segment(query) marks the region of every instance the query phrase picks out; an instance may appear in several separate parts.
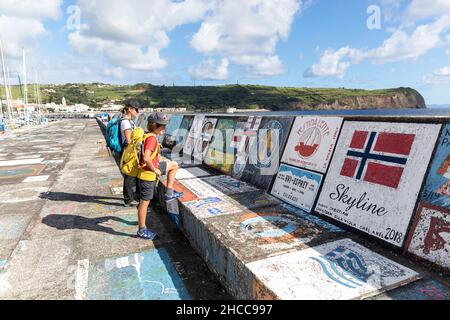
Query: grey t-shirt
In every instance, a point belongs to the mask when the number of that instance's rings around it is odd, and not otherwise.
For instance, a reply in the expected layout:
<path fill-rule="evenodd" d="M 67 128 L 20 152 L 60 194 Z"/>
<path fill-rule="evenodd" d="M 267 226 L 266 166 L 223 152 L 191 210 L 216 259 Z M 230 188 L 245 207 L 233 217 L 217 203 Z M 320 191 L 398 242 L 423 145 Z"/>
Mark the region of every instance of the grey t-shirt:
<path fill-rule="evenodd" d="M 136 127 L 136 125 L 133 120 L 126 119 L 122 119 L 120 128 L 121 132 L 122 144 L 125 145 L 126 143 L 125 131 L 128 130 L 129 130 L 133 131 Z"/>

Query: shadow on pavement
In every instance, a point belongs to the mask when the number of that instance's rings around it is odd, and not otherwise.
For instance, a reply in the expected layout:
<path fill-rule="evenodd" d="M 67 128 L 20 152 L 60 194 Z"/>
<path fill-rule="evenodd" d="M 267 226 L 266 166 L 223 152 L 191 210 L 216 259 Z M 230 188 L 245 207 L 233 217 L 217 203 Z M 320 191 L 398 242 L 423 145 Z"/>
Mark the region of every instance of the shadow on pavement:
<path fill-rule="evenodd" d="M 88 218 L 80 216 L 72 215 L 50 215 L 42 219 L 42 223 L 46 224 L 47 226 L 55 228 L 59 230 L 71 230 L 73 229 L 86 230 L 106 233 L 117 236 L 136 237 L 136 234 L 129 234 L 116 231 L 109 227 L 102 226 L 101 224 L 110 221 L 114 221 L 132 226 L 138 226 L 137 222 L 131 222 L 117 217 L 111 216 L 104 217 L 98 218 Z"/>
<path fill-rule="evenodd" d="M 123 199 L 121 198 L 110 197 L 96 196 L 92 196 L 80 194 L 76 194 L 60 192 L 48 192 L 39 194 L 39 198 L 46 200 L 55 201 L 67 201 L 85 203 L 95 203 L 103 205 L 118 206 L 123 207 Z M 104 201 L 105 200 L 116 200 L 121 203 Z"/>

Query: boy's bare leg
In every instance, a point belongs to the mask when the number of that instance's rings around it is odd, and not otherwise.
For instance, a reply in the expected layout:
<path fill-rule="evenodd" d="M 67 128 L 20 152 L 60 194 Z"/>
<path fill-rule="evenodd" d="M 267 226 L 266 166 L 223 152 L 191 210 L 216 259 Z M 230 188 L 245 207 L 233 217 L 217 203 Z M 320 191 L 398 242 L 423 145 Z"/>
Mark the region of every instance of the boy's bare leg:
<path fill-rule="evenodd" d="M 139 229 L 144 229 L 146 228 L 146 224 L 147 212 L 150 202 L 150 201 L 141 200 L 140 204 L 138 208 L 138 217 Z"/>
<path fill-rule="evenodd" d="M 173 188 L 177 171 L 178 171 L 179 167 L 178 163 L 172 161 L 168 163 L 167 172 L 168 170 L 167 177 L 167 188 L 173 190 Z"/>

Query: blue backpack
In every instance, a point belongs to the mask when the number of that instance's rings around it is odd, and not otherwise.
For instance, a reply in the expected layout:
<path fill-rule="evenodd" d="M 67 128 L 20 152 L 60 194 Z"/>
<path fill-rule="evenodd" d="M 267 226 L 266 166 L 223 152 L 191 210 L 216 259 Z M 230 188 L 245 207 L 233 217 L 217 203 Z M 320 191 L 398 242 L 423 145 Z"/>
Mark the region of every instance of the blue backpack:
<path fill-rule="evenodd" d="M 107 124 L 106 131 L 106 135 L 107 145 L 111 150 L 116 152 L 119 153 L 122 151 L 122 145 L 120 137 L 120 129 L 121 119 L 119 118 L 114 118 Z"/>

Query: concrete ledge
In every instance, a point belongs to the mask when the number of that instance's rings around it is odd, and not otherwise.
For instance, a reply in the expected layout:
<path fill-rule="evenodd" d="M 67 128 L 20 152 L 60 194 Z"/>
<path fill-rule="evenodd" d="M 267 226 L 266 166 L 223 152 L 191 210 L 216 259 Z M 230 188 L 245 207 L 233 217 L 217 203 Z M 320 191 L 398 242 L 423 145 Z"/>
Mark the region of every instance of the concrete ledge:
<path fill-rule="evenodd" d="M 219 176 L 196 179 L 189 178 L 176 182 L 178 190 L 187 192 L 186 196 L 175 204 L 179 220 L 179 225 L 193 247 L 205 261 L 211 270 L 234 298 L 250 300 L 273 299 L 359 299 L 367 298 L 412 282 L 419 278 L 418 273 L 377 254 L 368 249 L 345 238 L 346 232 L 340 228 L 288 205 L 280 204 L 280 201 L 262 191 L 229 177 Z M 188 176 L 190 172 L 186 169 L 180 169 L 180 176 Z M 159 187 L 164 192 L 164 180 Z M 223 183 L 230 187 L 223 189 Z"/>

